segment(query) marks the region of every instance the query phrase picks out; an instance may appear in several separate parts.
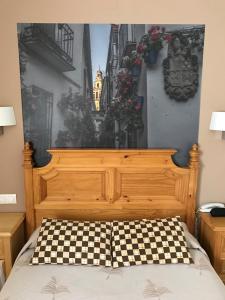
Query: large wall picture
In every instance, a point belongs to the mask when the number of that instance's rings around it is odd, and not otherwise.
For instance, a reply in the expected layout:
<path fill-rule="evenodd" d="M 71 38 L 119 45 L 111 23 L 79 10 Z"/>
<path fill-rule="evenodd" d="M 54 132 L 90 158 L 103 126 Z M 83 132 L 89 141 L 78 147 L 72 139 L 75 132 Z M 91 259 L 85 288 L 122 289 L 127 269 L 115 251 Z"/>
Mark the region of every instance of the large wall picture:
<path fill-rule="evenodd" d="M 178 165 L 185 166 L 188 160 L 188 150 L 191 145 L 198 142 L 201 81 L 205 25 L 192 25 L 114 24 L 82 24 L 24 23 L 18 25 L 18 38 L 24 134 L 25 141 L 32 142 L 35 151 L 34 158 L 37 166 L 44 166 L 50 159 L 46 150 L 53 147 L 70 148 L 175 148 L 179 151 L 174 155 L 174 160 Z"/>

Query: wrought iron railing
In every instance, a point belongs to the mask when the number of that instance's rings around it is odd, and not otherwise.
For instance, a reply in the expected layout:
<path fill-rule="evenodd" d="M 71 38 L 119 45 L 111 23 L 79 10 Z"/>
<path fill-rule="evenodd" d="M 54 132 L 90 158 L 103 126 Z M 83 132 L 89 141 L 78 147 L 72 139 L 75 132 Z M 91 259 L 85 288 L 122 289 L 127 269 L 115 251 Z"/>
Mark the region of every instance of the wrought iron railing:
<path fill-rule="evenodd" d="M 25 28 L 22 37 L 22 41 L 28 42 L 33 39 L 37 38 L 43 42 L 47 43 L 51 48 L 59 53 L 63 59 L 65 59 L 68 63 L 72 64 L 73 60 L 73 48 L 74 36 L 74 32 L 68 24 L 58 24 L 34 23 L 29 26 Z"/>
<path fill-rule="evenodd" d="M 131 26 L 127 24 L 121 24 L 119 32 L 119 62 L 121 67 L 123 67 L 122 64 L 122 60 L 124 56 L 130 56 L 131 52 L 136 49 L 136 43 L 137 42 L 133 41 L 133 35 L 132 37 L 130 36 L 129 38 L 128 30 L 128 26 Z"/>

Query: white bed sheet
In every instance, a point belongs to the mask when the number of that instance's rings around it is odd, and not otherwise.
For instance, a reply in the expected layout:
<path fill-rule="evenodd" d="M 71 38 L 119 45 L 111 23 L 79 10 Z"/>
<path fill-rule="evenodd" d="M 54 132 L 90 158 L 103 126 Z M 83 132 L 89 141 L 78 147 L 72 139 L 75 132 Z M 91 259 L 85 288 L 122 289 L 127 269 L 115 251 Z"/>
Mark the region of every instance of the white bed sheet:
<path fill-rule="evenodd" d="M 29 262 L 34 250 L 34 240 L 27 243 L 18 258 L 9 277 L 0 294 L 0 300 L 86 300 L 110 300 L 114 299 L 121 300 L 137 300 L 141 299 L 170 300 L 225 300 L 225 289 L 223 284 L 211 266 L 208 258 L 195 239 L 189 236 L 188 241 L 191 253 L 195 263 L 190 265 L 179 264 L 175 265 L 150 265 L 127 267 L 115 269 L 100 267 L 74 266 L 49 265 L 41 266 L 30 266 Z"/>

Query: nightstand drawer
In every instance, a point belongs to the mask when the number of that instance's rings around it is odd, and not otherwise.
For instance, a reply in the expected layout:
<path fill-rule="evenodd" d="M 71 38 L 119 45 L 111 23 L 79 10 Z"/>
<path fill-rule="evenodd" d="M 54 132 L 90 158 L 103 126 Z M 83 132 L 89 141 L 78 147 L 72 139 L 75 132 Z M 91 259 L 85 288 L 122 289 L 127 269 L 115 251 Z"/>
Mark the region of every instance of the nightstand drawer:
<path fill-rule="evenodd" d="M 4 261 L 4 269 L 5 277 L 7 278 L 10 272 L 16 257 L 24 244 L 24 213 L 0 213 L 0 261 Z"/>
<path fill-rule="evenodd" d="M 206 251 L 208 255 L 215 270 L 225 284 L 225 218 L 213 217 L 209 214 L 205 213 L 201 213 L 201 228 L 200 239 L 203 247 Z"/>
<path fill-rule="evenodd" d="M 0 238 L 0 259 L 4 258 L 4 246 L 3 239 Z"/>
<path fill-rule="evenodd" d="M 223 234 L 221 238 L 221 258 L 225 259 L 225 234 Z"/>

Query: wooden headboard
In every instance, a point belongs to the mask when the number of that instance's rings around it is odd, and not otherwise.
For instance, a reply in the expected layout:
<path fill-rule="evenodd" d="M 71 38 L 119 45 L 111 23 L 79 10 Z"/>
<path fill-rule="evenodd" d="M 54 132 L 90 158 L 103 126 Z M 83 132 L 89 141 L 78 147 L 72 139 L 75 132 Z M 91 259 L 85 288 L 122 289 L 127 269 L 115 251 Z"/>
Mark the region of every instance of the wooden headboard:
<path fill-rule="evenodd" d="M 180 215 L 187 224 L 190 231 L 194 232 L 195 209 L 197 182 L 199 162 L 199 153 L 197 145 L 193 145 L 189 153 L 190 157 L 189 166 L 184 168 L 179 167 L 174 164 L 171 157 L 177 151 L 172 149 L 124 150 L 65 150 L 59 149 L 49 150 L 52 158 L 49 164 L 40 168 L 33 168 L 32 157 L 32 150 L 28 142 L 24 149 L 24 157 L 26 216 L 27 231 L 28 237 L 40 223 L 43 217 L 52 217 L 85 220 L 139 219 L 144 218 L 166 217 Z"/>

